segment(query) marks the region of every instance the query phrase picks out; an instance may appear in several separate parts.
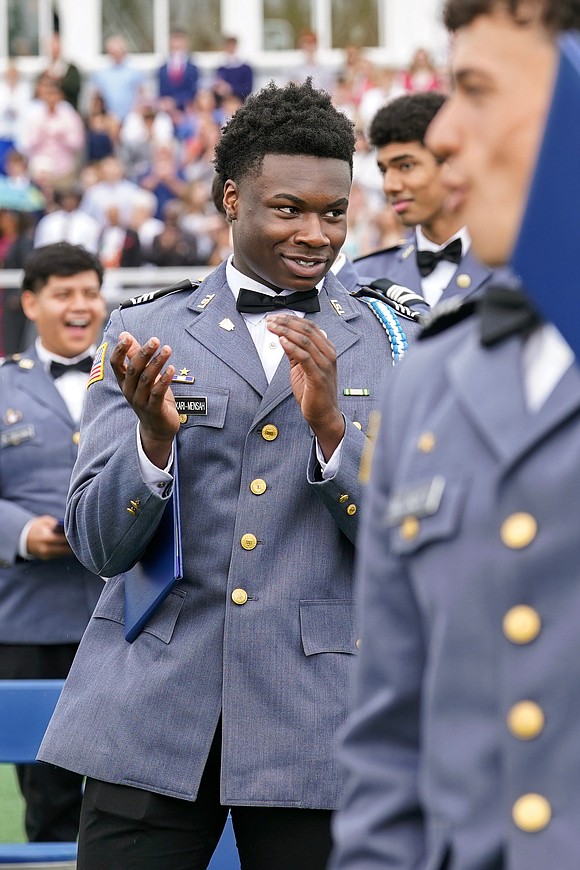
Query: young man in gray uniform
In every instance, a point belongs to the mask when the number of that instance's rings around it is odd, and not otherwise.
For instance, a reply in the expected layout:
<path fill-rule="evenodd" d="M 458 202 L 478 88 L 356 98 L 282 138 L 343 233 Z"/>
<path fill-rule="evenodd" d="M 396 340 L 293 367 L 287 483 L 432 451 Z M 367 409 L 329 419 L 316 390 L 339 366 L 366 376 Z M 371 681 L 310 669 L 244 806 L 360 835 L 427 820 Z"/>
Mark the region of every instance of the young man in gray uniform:
<path fill-rule="evenodd" d="M 101 291 L 103 271 L 97 258 L 83 248 L 61 242 L 36 249 L 26 261 L 20 297 L 25 314 L 34 324 L 39 337 L 25 352 L 5 359 L 0 372 L 0 679 L 65 678 L 79 642 L 103 586 L 103 581 L 79 562 L 72 552 L 62 528 L 67 490 L 78 449 L 80 420 L 93 354 L 103 326 L 105 306 Z M 25 829 L 31 841 L 76 840 L 81 800 L 81 776 L 39 764 L 18 766 L 18 778 L 26 803 Z"/>
<path fill-rule="evenodd" d="M 476 258 L 471 249 L 471 239 L 461 211 L 447 208 L 448 193 L 443 182 L 444 166 L 424 142 L 428 127 L 445 102 L 444 94 L 430 92 L 402 96 L 380 109 L 372 120 L 369 136 L 376 153 L 378 166 L 383 176 L 383 188 L 390 206 L 396 211 L 404 225 L 412 229 L 404 244 L 375 252 L 355 260 L 354 266 L 364 284 L 385 277 L 421 295 L 430 306 L 456 295 L 467 297 L 477 293 L 491 276 L 491 270 Z"/>
<path fill-rule="evenodd" d="M 435 316 L 431 329 L 388 385 L 360 538 L 361 650 L 352 713 L 340 754 L 349 771 L 344 805 L 336 820 L 334 870 L 577 870 L 580 863 L 580 742 L 578 738 L 580 666 L 580 608 L 578 510 L 580 483 L 580 376 L 573 350 L 553 324 L 540 321 L 520 288 L 489 285 L 477 306 L 465 302 L 452 329 Z M 455 90 L 427 133 L 427 145 L 449 165 L 450 207 L 461 207 L 477 254 L 493 268 L 517 260 L 543 310 L 561 320 L 560 327 L 578 347 L 570 319 L 578 330 L 578 306 L 559 309 L 559 286 L 540 287 L 526 264 L 526 254 L 552 271 L 554 248 L 523 243 L 523 229 L 539 216 L 527 190 L 560 185 L 560 209 L 549 214 L 550 230 L 555 237 L 577 225 L 578 200 L 566 195 L 574 177 L 558 170 L 558 160 L 575 173 L 580 75 L 580 4 L 575 0 L 446 0 L 445 22 L 454 35 L 452 61 Z M 565 274 L 576 267 L 569 250 Z M 534 173 L 540 141 L 543 155 Z"/>
<path fill-rule="evenodd" d="M 67 511 L 67 535 L 86 566 L 110 578 L 88 628 L 40 753 L 42 759 L 88 775 L 79 840 L 79 870 L 206 868 L 230 810 L 243 867 L 258 870 L 324 870 L 330 850 L 330 815 L 343 788 L 334 753 L 334 738 L 345 717 L 349 676 L 358 646 L 352 591 L 352 568 L 361 489 L 359 468 L 380 383 L 401 353 L 401 324 L 392 308 L 381 321 L 364 301 L 351 297 L 329 271 L 345 239 L 354 142 L 352 124 L 332 106 L 329 96 L 308 84 L 264 88 L 233 115 L 216 149 L 216 169 L 224 189 L 223 206 L 232 225 L 234 254 L 198 286 L 114 311 L 100 350 L 100 368 L 88 390 L 85 423 Z M 125 639 L 125 573 L 140 558 L 158 525 L 174 486 L 176 463 L 179 475 L 184 576 L 131 644 Z"/>

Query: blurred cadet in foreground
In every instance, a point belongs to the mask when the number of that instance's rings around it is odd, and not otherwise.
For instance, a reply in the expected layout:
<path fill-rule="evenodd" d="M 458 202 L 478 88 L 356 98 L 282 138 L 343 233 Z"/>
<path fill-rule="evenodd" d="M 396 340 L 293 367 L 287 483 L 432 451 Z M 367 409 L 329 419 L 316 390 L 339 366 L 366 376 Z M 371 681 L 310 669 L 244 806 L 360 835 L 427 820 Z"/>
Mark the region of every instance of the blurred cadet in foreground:
<path fill-rule="evenodd" d="M 463 211 L 477 256 L 494 268 L 516 261 L 526 289 L 515 279 L 489 285 L 480 299 L 434 317 L 424 338 L 387 385 L 371 483 L 359 538 L 362 641 L 352 712 L 340 753 L 349 773 L 344 805 L 336 819 L 333 870 L 547 870 L 577 870 L 580 860 L 580 745 L 578 734 L 580 668 L 578 492 L 580 488 L 580 374 L 572 347 L 580 352 L 576 247 L 557 245 L 561 237 L 577 233 L 580 76 L 580 2 L 572 0 L 446 0 L 444 22 L 454 34 L 452 64 L 456 90 L 432 123 L 425 143 L 440 159 L 449 161 L 450 202 Z M 557 280 L 549 281 L 555 258 L 563 260 Z M 545 214 L 547 188 L 553 207 Z M 536 305 L 553 321 L 541 320 Z"/>
<path fill-rule="evenodd" d="M 35 325 L 39 338 L 26 352 L 6 358 L 0 368 L 0 601 L 0 679 L 64 678 L 103 586 L 102 580 L 80 564 L 71 551 L 62 527 L 66 496 L 79 442 L 80 417 L 94 351 L 102 329 L 105 307 L 100 291 L 103 270 L 95 256 L 82 248 L 63 243 L 35 249 L 25 263 L 21 296 L 24 313 Z M 81 800 L 81 776 L 48 765 L 19 765 L 18 778 L 26 805 L 25 828 L 30 841 L 76 840 Z"/>

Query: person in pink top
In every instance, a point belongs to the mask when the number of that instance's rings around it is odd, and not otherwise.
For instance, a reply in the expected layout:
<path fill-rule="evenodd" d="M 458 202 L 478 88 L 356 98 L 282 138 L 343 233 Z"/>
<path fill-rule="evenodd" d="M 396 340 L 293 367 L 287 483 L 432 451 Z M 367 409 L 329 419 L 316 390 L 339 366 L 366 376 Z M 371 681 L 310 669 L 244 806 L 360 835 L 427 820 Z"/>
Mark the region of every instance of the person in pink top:
<path fill-rule="evenodd" d="M 85 133 L 81 116 L 65 99 L 57 82 L 49 76 L 42 76 L 37 83 L 37 98 L 32 105 L 26 120 L 22 143 L 22 149 L 28 158 L 30 174 L 34 181 L 46 183 L 47 181 L 56 189 L 69 185 L 75 179 L 79 164 L 79 156 L 85 146 Z"/>

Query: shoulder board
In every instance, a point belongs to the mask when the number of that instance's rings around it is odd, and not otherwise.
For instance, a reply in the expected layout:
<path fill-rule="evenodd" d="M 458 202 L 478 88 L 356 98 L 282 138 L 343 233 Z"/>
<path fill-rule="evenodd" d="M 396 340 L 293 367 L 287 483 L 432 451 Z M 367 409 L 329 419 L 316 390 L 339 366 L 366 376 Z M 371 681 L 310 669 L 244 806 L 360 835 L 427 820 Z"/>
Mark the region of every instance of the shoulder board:
<path fill-rule="evenodd" d="M 400 239 L 396 244 L 380 249 L 371 252 L 357 257 L 354 257 L 352 261 L 354 263 L 358 262 L 362 260 L 366 260 L 384 253 L 387 253 L 398 250 L 407 244 L 408 240 L 404 239 Z"/>
<path fill-rule="evenodd" d="M 12 364 L 17 364 L 21 368 L 26 370 L 30 369 L 34 367 L 34 361 L 24 356 L 20 353 L 14 353 L 16 354 L 9 355 L 5 357 L 0 360 L 0 366 Z"/>
<path fill-rule="evenodd" d="M 185 290 L 190 291 L 197 288 L 201 282 L 193 282 L 187 278 L 182 281 L 172 285 L 153 291 L 133 297 L 119 304 L 119 309 L 126 309 L 138 305 L 154 301 L 165 296 Z"/>
<path fill-rule="evenodd" d="M 356 298 L 371 297 L 387 304 L 399 314 L 420 323 L 428 307 L 423 297 L 406 287 L 397 284 L 385 278 L 376 280 L 350 294 Z"/>
<path fill-rule="evenodd" d="M 423 328 L 418 336 L 418 340 L 423 340 L 438 334 L 473 315 L 477 309 L 477 301 L 473 299 L 466 300 L 462 297 L 458 295 L 437 304 L 428 316 L 421 318 Z"/>

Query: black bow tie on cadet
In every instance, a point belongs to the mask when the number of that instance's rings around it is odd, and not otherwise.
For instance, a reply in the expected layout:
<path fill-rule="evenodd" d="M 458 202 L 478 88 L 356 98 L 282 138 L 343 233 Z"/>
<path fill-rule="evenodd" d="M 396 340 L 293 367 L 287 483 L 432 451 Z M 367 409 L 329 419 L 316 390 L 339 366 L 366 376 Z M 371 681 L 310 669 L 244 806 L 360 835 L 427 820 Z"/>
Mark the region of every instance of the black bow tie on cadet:
<path fill-rule="evenodd" d="M 238 311 L 251 314 L 269 312 L 284 309 L 290 309 L 306 313 L 320 312 L 320 305 L 317 288 L 302 292 L 298 292 L 285 296 L 272 296 L 247 289 L 241 288 L 238 295 L 236 306 Z"/>
<path fill-rule="evenodd" d="M 481 330 L 480 334 L 481 342 L 484 346 L 491 346 L 514 334 L 528 334 L 543 321 L 524 293 L 518 290 L 507 289 L 499 286 L 488 286 L 478 305 L 480 316 Z"/>
<path fill-rule="evenodd" d="M 422 277 L 428 276 L 435 268 L 437 264 L 443 260 L 446 260 L 456 264 L 460 262 L 462 255 L 462 244 L 461 239 L 455 239 L 439 251 L 423 250 L 417 250 L 417 264 Z"/>
<path fill-rule="evenodd" d="M 69 364 L 64 364 L 53 360 L 50 364 L 50 372 L 53 378 L 56 379 L 68 372 L 75 371 L 80 371 L 88 374 L 91 371 L 93 360 L 92 356 L 87 356 L 77 362 Z"/>

